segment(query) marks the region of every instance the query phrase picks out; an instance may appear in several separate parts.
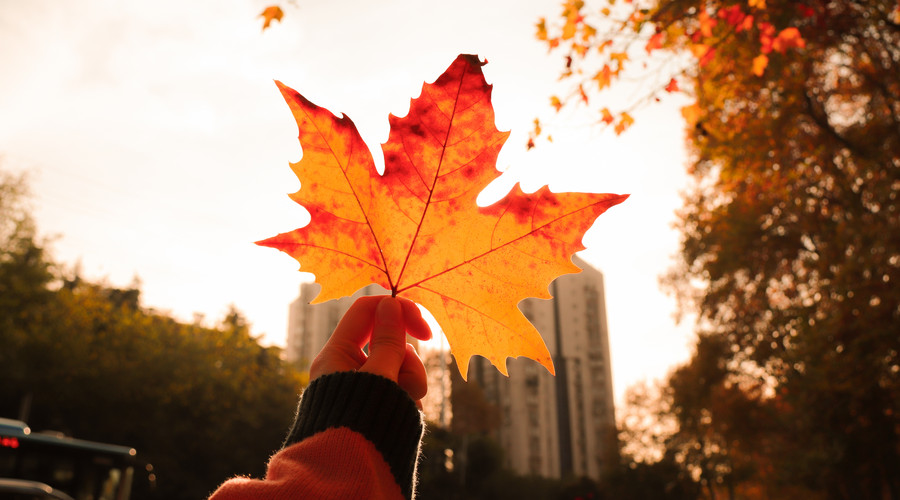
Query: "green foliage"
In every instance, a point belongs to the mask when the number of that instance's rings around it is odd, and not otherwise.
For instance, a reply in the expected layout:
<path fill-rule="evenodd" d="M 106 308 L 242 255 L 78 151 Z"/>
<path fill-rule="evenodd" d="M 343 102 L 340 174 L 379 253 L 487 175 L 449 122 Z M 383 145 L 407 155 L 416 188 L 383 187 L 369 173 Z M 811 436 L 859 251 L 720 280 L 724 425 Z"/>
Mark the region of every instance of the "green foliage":
<path fill-rule="evenodd" d="M 620 466 L 607 479 L 608 488 L 604 498 L 613 499 L 646 500 L 693 500 L 701 498 L 701 486 L 686 475 L 681 464 L 677 463 L 673 456 L 669 455 L 660 460 L 652 463 L 632 462 Z"/>
<path fill-rule="evenodd" d="M 496 476 L 503 472 L 503 452 L 498 443 L 489 437 L 481 436 L 473 438 L 464 437 L 465 445 L 466 460 L 464 465 L 466 490 L 472 494 L 481 493 L 487 493 L 486 497 L 493 498 L 494 488 L 489 488 L 492 479 L 496 482 Z"/>
<path fill-rule="evenodd" d="M 458 498 L 461 480 L 453 465 L 454 454 L 460 450 L 460 440 L 458 436 L 441 427 L 437 423 L 429 422 L 421 447 L 421 459 L 417 468 L 419 479 L 417 489 L 417 496 L 424 499 L 446 500 Z"/>
<path fill-rule="evenodd" d="M 53 299 L 53 295 L 48 286 L 52 280 L 51 265 L 46 256 L 43 244 L 36 240 L 34 224 L 29 211 L 27 182 L 23 175 L 15 176 L 0 168 L 0 346 L 0 366 L 5 372 L 20 375 L 25 372 L 26 366 L 17 354 L 24 346 L 43 320 L 43 313 Z"/>
<path fill-rule="evenodd" d="M 482 500 L 543 500 L 547 499 L 574 500 L 578 496 L 569 496 L 570 492 L 564 493 L 562 483 L 558 480 L 536 476 L 519 476 L 507 470 L 499 470 L 484 479 L 480 484 L 478 495 L 470 498 Z"/>
<path fill-rule="evenodd" d="M 158 486 L 154 492 L 147 491 L 147 481 L 137 480 L 135 498 L 202 499 L 227 478 L 240 473 L 262 477 L 268 457 L 280 447 L 292 417 L 300 388 L 300 376 L 281 361 L 279 349 L 261 346 L 251 334 L 247 322 L 234 307 L 218 327 L 181 323 L 166 315 L 141 309 L 138 288 L 120 289 L 75 278 L 53 280 L 52 266 L 31 230 L 14 233 L 14 245 L 4 245 L 0 266 L 0 346 L 0 415 L 13 418 L 26 417 L 32 428 L 58 430 L 82 438 L 136 447 L 139 457 L 154 465 Z M 20 207 L 2 198 L 3 220 L 11 213 L 9 207 Z M 8 193 L 5 177 L 2 193 Z"/>
<path fill-rule="evenodd" d="M 489 436 L 484 434 L 462 435 L 430 423 L 422 447 L 422 460 L 419 465 L 419 482 L 417 488 L 417 497 L 430 500 L 580 500 L 614 498 L 602 495 L 600 486 L 589 478 L 571 478 L 564 480 L 534 476 L 520 476 L 505 468 L 502 448 Z"/>

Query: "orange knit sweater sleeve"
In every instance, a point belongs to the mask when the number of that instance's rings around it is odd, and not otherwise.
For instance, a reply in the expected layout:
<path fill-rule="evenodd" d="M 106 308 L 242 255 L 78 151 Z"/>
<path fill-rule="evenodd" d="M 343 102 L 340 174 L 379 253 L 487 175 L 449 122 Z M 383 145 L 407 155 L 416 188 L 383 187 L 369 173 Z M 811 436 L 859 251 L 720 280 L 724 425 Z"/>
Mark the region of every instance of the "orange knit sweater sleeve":
<path fill-rule="evenodd" d="M 295 421 L 283 448 L 270 459 L 265 479 L 234 478 L 227 481 L 211 496 L 210 500 L 308 498 L 313 499 L 413 499 L 415 487 L 415 471 L 424 426 L 421 414 L 407 394 L 394 382 L 375 375 L 353 372 L 344 372 L 324 376 L 314 380 L 302 395 Z"/>

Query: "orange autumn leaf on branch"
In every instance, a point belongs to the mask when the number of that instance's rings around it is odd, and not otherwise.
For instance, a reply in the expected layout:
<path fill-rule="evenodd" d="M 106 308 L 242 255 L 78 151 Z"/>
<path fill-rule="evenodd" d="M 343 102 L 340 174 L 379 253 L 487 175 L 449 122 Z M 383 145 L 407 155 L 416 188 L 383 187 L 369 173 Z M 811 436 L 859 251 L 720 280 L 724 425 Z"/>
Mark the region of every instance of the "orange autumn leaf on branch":
<path fill-rule="evenodd" d="M 670 93 L 679 91 L 679 88 L 677 80 L 673 77 L 664 88 L 665 91 Z"/>
<path fill-rule="evenodd" d="M 654 50 L 662 48 L 665 34 L 664 32 L 660 32 L 655 34 L 650 38 L 645 46 L 645 49 L 648 54 Z"/>
<path fill-rule="evenodd" d="M 791 48 L 804 48 L 807 44 L 796 27 L 789 27 L 782 30 L 775 38 L 772 42 L 772 49 L 782 54 Z"/>
<path fill-rule="evenodd" d="M 272 21 L 275 20 L 280 22 L 284 15 L 283 11 L 280 7 L 276 5 L 272 5 L 265 8 L 263 12 L 258 16 L 264 18 L 263 31 L 270 27 Z"/>
<path fill-rule="evenodd" d="M 571 0 L 562 0 L 565 8 L 559 19 L 540 19 L 536 37 L 562 56 L 565 65 L 558 78 L 570 87 L 552 107 L 558 113 L 578 101 L 591 107 L 600 101 L 597 95 L 620 83 L 636 91 L 624 101 L 615 96 L 616 106 L 597 123 L 618 123 L 617 134 L 628 130 L 631 121 L 618 119 L 623 112 L 630 113 L 649 103 L 660 102 L 667 93 L 678 92 L 689 98 L 699 98 L 698 85 L 702 86 L 721 75 L 741 73 L 764 79 L 777 78 L 778 73 L 769 70 L 777 60 L 779 67 L 802 54 L 808 43 L 815 44 L 815 25 L 823 22 L 823 16 L 831 7 L 814 3 L 766 0 L 693 0 L 685 2 L 669 2 L 654 0 L 631 2 L 595 0 L 595 8 L 588 7 L 589 2 L 575 3 Z M 589 36 L 579 39 L 563 40 L 563 20 L 576 19 L 581 34 L 590 26 Z M 674 55 L 693 54 L 693 59 L 669 58 Z M 529 135 L 529 148 L 534 146 L 537 134 Z M 548 119 L 544 133 L 549 135 L 553 125 Z M 573 4 L 580 15 L 573 18 Z"/>
<path fill-rule="evenodd" d="M 615 126 L 615 131 L 616 135 L 620 135 L 632 125 L 633 125 L 634 121 L 630 114 L 626 112 L 622 112 L 620 116 L 619 122 Z"/>
<path fill-rule="evenodd" d="M 611 124 L 614 120 L 614 118 L 612 114 L 608 108 L 605 107 L 601 109 L 601 121 L 607 125 Z"/>
<path fill-rule="evenodd" d="M 751 71 L 754 75 L 761 77 L 764 73 L 769 61 L 768 57 L 764 54 L 760 54 L 752 60 L 752 64 Z"/>
<path fill-rule="evenodd" d="M 383 147 L 385 174 L 378 175 L 373 159 L 351 119 L 318 107 L 290 88 L 276 81 L 298 124 L 304 157 L 291 165 L 302 187 L 290 197 L 310 211 L 311 221 L 302 228 L 261 241 L 261 245 L 282 250 L 301 262 L 301 269 L 314 274 L 322 289 L 314 304 L 350 294 L 372 282 L 427 307 L 442 328 L 464 378 L 471 355 L 483 355 L 506 375 L 506 357 L 524 356 L 536 360 L 553 373 L 552 358 L 538 333 L 516 306 L 525 297 L 549 298 L 548 284 L 561 274 L 579 272 L 570 257 L 583 248 L 581 238 L 597 217 L 608 208 L 625 200 L 627 195 L 551 192 L 546 186 L 535 193 L 524 193 L 517 184 L 505 198 L 487 207 L 477 207 L 476 196 L 500 174 L 495 167 L 497 156 L 508 135 L 495 129 L 490 85 L 486 84 L 477 56 L 461 54 L 433 84 L 425 84 L 405 117 L 390 116 L 391 133 Z"/>

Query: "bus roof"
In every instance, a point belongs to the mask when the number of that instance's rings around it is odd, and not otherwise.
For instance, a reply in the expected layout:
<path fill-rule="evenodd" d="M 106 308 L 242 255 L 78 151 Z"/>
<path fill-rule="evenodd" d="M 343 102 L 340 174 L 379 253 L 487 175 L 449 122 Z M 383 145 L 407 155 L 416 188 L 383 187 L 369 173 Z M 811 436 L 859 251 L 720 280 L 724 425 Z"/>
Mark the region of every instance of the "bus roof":
<path fill-rule="evenodd" d="M 135 457 L 136 453 L 134 448 L 79 439 L 66 436 L 60 433 L 33 433 L 24 421 L 0 418 L 0 436 L 12 437 L 29 442 L 51 445 L 70 449 L 104 453 L 112 455 Z"/>

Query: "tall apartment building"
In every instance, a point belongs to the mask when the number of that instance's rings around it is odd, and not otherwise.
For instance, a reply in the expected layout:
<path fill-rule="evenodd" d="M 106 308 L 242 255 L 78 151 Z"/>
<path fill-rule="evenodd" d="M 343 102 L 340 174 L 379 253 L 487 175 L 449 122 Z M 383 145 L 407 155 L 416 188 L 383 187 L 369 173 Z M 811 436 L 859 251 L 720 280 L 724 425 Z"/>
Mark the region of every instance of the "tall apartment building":
<path fill-rule="evenodd" d="M 506 466 L 520 474 L 531 474 L 550 477 L 586 476 L 599 479 L 605 468 L 618 459 L 609 347 L 604 292 L 603 275 L 575 256 L 574 261 L 583 271 L 577 274 L 563 275 L 551 284 L 552 300 L 526 299 L 518 306 L 541 334 L 553 358 L 557 376 L 553 376 L 543 367 L 529 359 L 508 359 L 509 378 L 503 376 L 485 358 L 473 357 L 470 363 L 468 384 L 480 384 L 488 402 L 500 412 L 500 425 L 492 433 L 504 450 Z M 298 298 L 290 304 L 286 353 L 287 359 L 305 370 L 325 343 L 343 315 L 358 296 L 388 293 L 376 284 L 365 287 L 352 296 L 315 305 L 308 304 L 318 294 L 319 284 L 303 282 Z"/>
<path fill-rule="evenodd" d="M 520 474 L 557 478 L 585 476 L 597 479 L 618 460 L 618 454 L 603 277 L 601 273 L 576 257 L 573 261 L 584 270 L 577 274 L 563 275 L 551 284 L 552 300 L 527 299 L 518 306 L 541 334 L 552 356 L 556 372 L 555 377 L 534 361 L 524 358 L 508 360 L 509 378 L 505 377 L 484 358 L 474 357 L 470 365 L 468 382 L 481 385 L 487 402 L 499 409 L 501 423 L 492 433 L 504 451 L 506 466 Z"/>
<path fill-rule="evenodd" d="M 316 283 L 301 283 L 299 297 L 290 304 L 289 308 L 287 334 L 285 354 L 287 361 L 294 363 L 303 371 L 309 371 L 309 365 L 324 345 L 337 325 L 340 319 L 358 297 L 366 295 L 380 295 L 388 293 L 385 289 L 377 285 L 369 285 L 359 290 L 352 296 L 313 305 L 308 303 L 318 295 L 321 286 Z"/>

